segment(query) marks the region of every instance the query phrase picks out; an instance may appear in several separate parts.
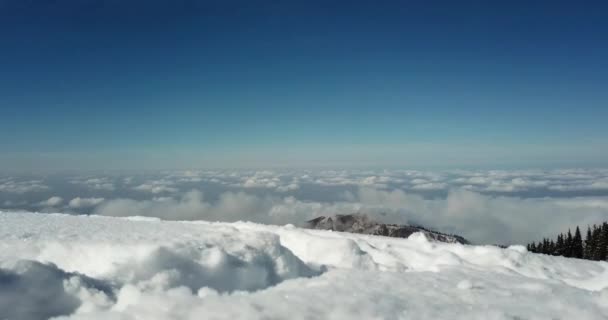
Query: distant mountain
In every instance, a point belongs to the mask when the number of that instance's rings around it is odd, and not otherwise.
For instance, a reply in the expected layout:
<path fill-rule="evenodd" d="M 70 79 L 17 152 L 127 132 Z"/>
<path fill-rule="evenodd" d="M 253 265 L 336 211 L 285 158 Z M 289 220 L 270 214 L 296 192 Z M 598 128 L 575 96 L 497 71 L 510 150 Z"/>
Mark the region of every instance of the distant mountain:
<path fill-rule="evenodd" d="M 385 224 L 371 220 L 367 215 L 361 214 L 347 214 L 343 215 L 339 214 L 334 216 L 321 216 L 308 221 L 306 227 L 312 229 L 329 230 L 374 235 L 402 238 L 407 238 L 412 234 L 418 232 L 424 233 L 428 239 L 442 242 L 468 244 L 469 242 L 462 236 L 446 234 L 431 230 L 418 226 L 391 224 Z"/>

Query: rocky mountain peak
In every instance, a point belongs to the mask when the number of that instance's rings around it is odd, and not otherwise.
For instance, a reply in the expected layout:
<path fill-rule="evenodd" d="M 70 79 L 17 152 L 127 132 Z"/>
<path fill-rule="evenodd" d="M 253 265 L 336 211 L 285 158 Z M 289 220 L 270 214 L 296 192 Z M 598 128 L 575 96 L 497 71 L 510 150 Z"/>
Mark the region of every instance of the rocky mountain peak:
<path fill-rule="evenodd" d="M 427 229 L 423 227 L 417 226 L 394 224 L 387 224 L 378 222 L 371 219 L 366 214 L 339 214 L 331 216 L 320 216 L 311 220 L 307 221 L 307 228 L 313 229 L 328 230 L 365 234 L 386 236 L 390 237 L 407 238 L 412 234 L 418 232 L 422 232 L 428 239 L 442 242 L 468 244 L 469 242 L 461 236 L 447 234 Z"/>

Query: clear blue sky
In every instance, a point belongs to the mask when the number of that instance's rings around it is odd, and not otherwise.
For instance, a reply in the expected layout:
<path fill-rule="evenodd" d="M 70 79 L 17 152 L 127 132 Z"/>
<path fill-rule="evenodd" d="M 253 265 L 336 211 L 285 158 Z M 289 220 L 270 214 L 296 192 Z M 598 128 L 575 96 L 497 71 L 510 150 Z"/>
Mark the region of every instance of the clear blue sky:
<path fill-rule="evenodd" d="M 395 1 L 162 1 L 76 0 L 34 1 L 0 0 L 0 165 L 3 170 L 214 167 L 340 165 L 391 166 L 608 166 L 608 2 L 542 1 L 475 2 Z"/>

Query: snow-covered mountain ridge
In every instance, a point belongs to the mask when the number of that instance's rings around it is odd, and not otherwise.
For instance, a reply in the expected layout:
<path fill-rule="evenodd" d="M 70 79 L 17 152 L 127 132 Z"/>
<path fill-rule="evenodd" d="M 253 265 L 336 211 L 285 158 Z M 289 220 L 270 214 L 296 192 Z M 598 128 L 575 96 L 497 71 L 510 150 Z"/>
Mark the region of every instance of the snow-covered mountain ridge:
<path fill-rule="evenodd" d="M 491 246 L 466 246 L 459 244 L 431 242 L 421 234 L 415 234 L 406 239 L 247 223 L 172 222 L 143 218 L 120 218 L 0 212 L 0 319 L 38 319 L 56 316 L 73 319 L 408 319 L 596 319 L 608 318 L 608 263 L 532 254 L 519 245 L 503 249 Z"/>
<path fill-rule="evenodd" d="M 338 214 L 331 216 L 320 216 L 307 222 L 307 227 L 312 229 L 327 230 L 385 236 L 400 238 L 407 238 L 415 233 L 423 233 L 428 239 L 441 242 L 468 244 L 469 242 L 461 236 L 447 234 L 431 230 L 418 226 L 380 223 L 371 219 L 366 214 Z"/>

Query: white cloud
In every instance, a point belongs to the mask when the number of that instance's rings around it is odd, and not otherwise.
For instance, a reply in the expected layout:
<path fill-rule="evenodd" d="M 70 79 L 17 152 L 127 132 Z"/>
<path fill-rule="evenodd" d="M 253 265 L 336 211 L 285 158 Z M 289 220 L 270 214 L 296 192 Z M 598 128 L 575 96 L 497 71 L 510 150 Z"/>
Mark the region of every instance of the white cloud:
<path fill-rule="evenodd" d="M 69 199 L 68 208 L 94 208 L 94 212 L 109 215 L 142 215 L 177 220 L 219 220 L 224 221 L 247 220 L 264 223 L 287 224 L 299 224 L 318 215 L 359 212 L 370 214 L 385 222 L 421 224 L 440 231 L 456 233 L 477 242 L 524 242 L 563 231 L 578 224 L 596 223 L 608 219 L 608 206 L 603 205 L 607 199 L 596 195 L 608 195 L 608 169 L 577 169 L 573 170 L 489 170 L 432 172 L 409 170 L 386 170 L 218 171 L 167 172 L 151 175 L 139 175 L 101 177 L 89 176 L 77 178 L 78 183 L 91 187 L 86 198 L 52 189 L 52 195 Z M 42 206 L 49 208 L 65 204 L 46 200 L 41 204 L 24 200 L 22 194 L 2 193 L 4 205 L 16 210 Z M 19 181 L 14 178 L 3 178 L 1 185 L 11 184 L 13 190 L 47 190 L 40 180 Z M 196 188 L 205 188 L 205 197 L 198 191 L 184 193 L 180 190 L 190 190 L 199 178 L 206 182 Z M 141 191 L 134 199 L 107 199 L 128 195 L 127 189 Z M 119 181 L 111 196 L 101 186 Z M 567 198 L 572 195 L 588 197 Z"/>
<path fill-rule="evenodd" d="M 580 181 L 575 182 L 567 184 L 562 184 L 548 186 L 550 190 L 563 191 L 592 191 L 596 190 L 599 191 L 604 190 L 608 190 L 608 178 L 604 178 L 599 180 L 589 180 L 580 182 Z"/>
<path fill-rule="evenodd" d="M 287 185 L 280 186 L 275 189 L 279 192 L 287 192 L 299 189 L 300 185 L 297 183 L 294 182 Z"/>
<path fill-rule="evenodd" d="M 48 189 L 48 186 L 44 184 L 41 180 L 37 180 L 15 181 L 11 179 L 0 184 L 0 192 L 14 193 L 21 194 L 30 192 L 43 191 Z"/>
<path fill-rule="evenodd" d="M 97 205 L 104 201 L 104 198 L 83 198 L 77 197 L 69 201 L 69 207 L 76 209 L 83 208 L 92 207 Z"/>
<path fill-rule="evenodd" d="M 587 191 L 608 190 L 608 172 L 603 169 L 572 169 L 568 170 L 554 170 L 544 171 L 540 170 L 520 171 L 478 171 L 472 172 L 460 171 L 452 173 L 452 177 L 449 184 L 459 186 L 466 186 L 465 188 L 482 192 L 507 193 L 520 192 L 524 192 L 532 190 L 557 191 Z"/>
<path fill-rule="evenodd" d="M 134 190 L 148 192 L 156 194 L 161 193 L 173 193 L 178 191 L 178 189 L 176 188 L 165 185 L 161 185 L 145 183 L 140 185 L 133 188 Z"/>
<path fill-rule="evenodd" d="M 270 171 L 259 171 L 252 174 L 244 174 L 238 178 L 240 181 L 233 183 L 228 183 L 230 186 L 248 189 L 252 188 L 273 189 L 279 193 L 283 193 L 299 189 L 300 187 L 300 179 L 290 174 L 281 174 Z M 218 178 L 213 178 L 209 181 L 215 182 L 219 182 Z"/>
<path fill-rule="evenodd" d="M 582 226 L 608 220 L 608 198 L 583 198 L 571 199 L 566 206 L 562 200 L 549 198 L 529 199 L 489 196 L 460 189 L 450 191 L 446 199 L 424 199 L 420 196 L 408 194 L 401 191 L 388 192 L 362 189 L 359 193 L 359 199 L 363 205 L 374 205 L 392 213 L 393 218 L 400 217 L 410 222 L 419 223 L 425 226 L 459 234 L 473 241 L 484 243 L 491 242 L 506 243 L 536 240 L 543 236 L 553 235 L 558 232 L 562 232 L 576 225 Z"/>
<path fill-rule="evenodd" d="M 417 184 L 412 187 L 411 188 L 411 189 L 416 190 L 443 190 L 447 188 L 447 184 L 443 183 L 424 183 L 420 184 Z"/>
<path fill-rule="evenodd" d="M 242 183 L 235 185 L 247 188 L 268 188 L 272 189 L 276 188 L 281 184 L 280 175 L 272 171 L 257 171 L 251 175 L 245 174 L 241 177 Z"/>
<path fill-rule="evenodd" d="M 116 189 L 114 184 L 109 178 L 105 177 L 94 177 L 92 178 L 78 178 L 70 180 L 71 183 L 76 184 L 84 185 L 92 189 L 99 190 L 112 191 Z"/>
<path fill-rule="evenodd" d="M 193 190 L 186 193 L 179 199 L 165 198 L 161 201 L 153 200 L 146 200 L 118 199 L 106 201 L 96 208 L 95 213 L 100 215 L 117 216 L 148 216 L 171 220 L 246 221 L 280 224 L 294 223 L 299 224 L 322 214 L 354 212 L 360 207 L 355 204 L 344 203 L 332 204 L 325 204 L 313 202 L 303 202 L 291 197 L 280 198 L 276 197 L 261 197 L 241 192 L 227 192 L 220 195 L 218 200 L 214 202 L 206 201 L 201 191 Z"/>
<path fill-rule="evenodd" d="M 429 181 L 425 179 L 417 178 L 412 180 L 411 179 L 411 183 L 415 185 L 418 184 L 425 184 L 429 183 Z"/>
<path fill-rule="evenodd" d="M 167 179 L 162 179 L 158 180 L 151 180 L 144 183 L 133 188 L 133 190 L 147 192 L 155 194 L 164 193 L 174 193 L 180 191 L 175 186 L 174 188 L 175 182 Z"/>
<path fill-rule="evenodd" d="M 242 186 L 246 188 L 276 188 L 279 181 L 275 178 L 270 179 L 266 178 L 260 178 L 253 177 L 246 179 Z"/>
<path fill-rule="evenodd" d="M 300 224 L 309 219 L 322 215 L 359 212 L 368 214 L 377 219 L 389 223 L 411 223 L 461 235 L 472 241 L 482 243 L 521 243 L 562 232 L 576 225 L 592 224 L 608 219 L 608 198 L 581 198 L 573 199 L 565 205 L 562 200 L 549 198 L 531 199 L 490 196 L 461 189 L 451 190 L 446 198 L 428 199 L 399 190 L 388 191 L 371 188 L 361 188 L 354 196 L 333 202 L 321 202 L 303 201 L 290 197 L 261 197 L 241 192 L 227 192 L 221 195 L 217 201 L 211 202 L 205 200 L 202 193 L 198 191 L 190 191 L 178 199 L 166 199 L 162 201 L 146 200 L 140 201 L 124 199 L 106 201 L 95 209 L 95 213 L 103 215 L 118 216 L 141 215 L 173 220 L 195 220 L 230 221 L 244 220 L 265 223 L 284 224 L 289 223 Z"/>
<path fill-rule="evenodd" d="M 51 207 L 55 207 L 60 205 L 63 203 L 63 199 L 62 198 L 57 196 L 53 196 L 46 200 L 39 203 L 37 204 L 40 206 Z"/>

